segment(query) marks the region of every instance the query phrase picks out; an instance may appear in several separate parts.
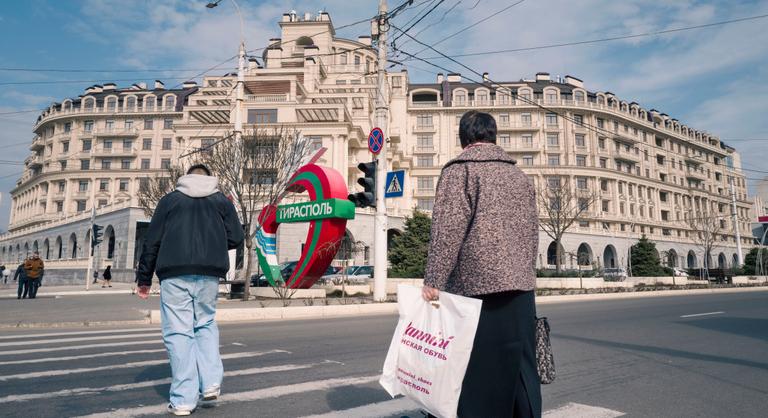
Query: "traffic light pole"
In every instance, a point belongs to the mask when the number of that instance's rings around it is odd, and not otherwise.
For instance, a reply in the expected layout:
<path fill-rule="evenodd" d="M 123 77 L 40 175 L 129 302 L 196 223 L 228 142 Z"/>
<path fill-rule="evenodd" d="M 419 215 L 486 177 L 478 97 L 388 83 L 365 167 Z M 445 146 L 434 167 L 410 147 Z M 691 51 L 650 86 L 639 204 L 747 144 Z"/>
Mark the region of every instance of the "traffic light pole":
<path fill-rule="evenodd" d="M 375 104 L 375 126 L 380 128 L 385 132 L 381 150 L 377 157 L 376 182 L 376 206 L 374 232 L 374 290 L 373 295 L 374 301 L 386 301 L 387 261 L 387 213 L 384 196 L 387 165 L 387 144 L 386 135 L 389 131 L 387 124 L 388 120 L 387 85 L 386 75 L 387 61 L 387 35 L 388 25 L 386 21 L 388 8 L 386 0 L 379 0 L 378 13 L 378 57 L 377 92 Z"/>
<path fill-rule="evenodd" d="M 93 204 L 92 210 L 90 228 L 90 242 L 83 243 L 87 245 L 88 257 L 88 263 L 87 267 L 85 280 L 86 286 L 86 290 L 90 289 L 91 278 L 93 270 L 93 266 L 94 256 L 93 257 L 94 249 L 93 243 L 94 239 L 94 232 L 95 216 L 96 212 L 94 202 Z"/>

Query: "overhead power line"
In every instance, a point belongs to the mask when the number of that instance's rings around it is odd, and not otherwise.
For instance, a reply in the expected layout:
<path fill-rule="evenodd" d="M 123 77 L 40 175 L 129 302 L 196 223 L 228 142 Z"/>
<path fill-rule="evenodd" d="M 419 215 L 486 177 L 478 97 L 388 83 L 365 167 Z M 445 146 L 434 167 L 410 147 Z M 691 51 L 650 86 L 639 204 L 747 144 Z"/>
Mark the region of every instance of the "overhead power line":
<path fill-rule="evenodd" d="M 391 43 L 395 46 L 396 41 L 402 37 L 405 32 L 407 32 L 419 23 L 424 19 L 446 0 L 440 0 L 424 13 L 414 22 L 404 30 L 404 32 L 394 38 Z"/>
<path fill-rule="evenodd" d="M 38 68 L 16 67 L 0 67 L 0 71 L 15 72 L 44 72 L 67 73 L 139 73 L 162 72 L 175 72 L 200 71 L 204 69 L 180 69 L 176 68 L 160 69 L 78 69 L 72 68 L 68 69 L 54 68 Z"/>
<path fill-rule="evenodd" d="M 452 55 L 454 57 L 466 57 L 490 55 L 497 54 L 547 49 L 607 42 L 645 37 L 655 36 L 685 31 L 714 27 L 766 18 L 768 14 L 740 18 L 698 25 L 682 27 L 671 29 L 647 32 L 643 33 L 602 38 L 570 42 L 566 42 L 527 47 L 497 50 Z M 426 57 L 426 59 L 440 59 L 445 57 L 436 56 L 434 57 Z M 426 49 L 415 54 L 417 55 Z"/>

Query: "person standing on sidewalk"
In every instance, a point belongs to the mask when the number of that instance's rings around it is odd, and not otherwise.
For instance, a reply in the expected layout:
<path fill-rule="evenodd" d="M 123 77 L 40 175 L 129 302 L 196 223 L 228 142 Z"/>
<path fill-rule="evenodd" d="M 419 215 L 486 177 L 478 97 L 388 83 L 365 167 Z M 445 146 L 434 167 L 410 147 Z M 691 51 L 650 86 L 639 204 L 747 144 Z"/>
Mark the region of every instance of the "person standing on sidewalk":
<path fill-rule="evenodd" d="M 24 268 L 27 279 L 27 285 L 29 289 L 29 298 L 32 299 L 36 298 L 37 290 L 41 286 L 44 273 L 44 264 L 42 259 L 40 259 L 38 251 L 34 251 L 32 256 L 24 262 Z"/>
<path fill-rule="evenodd" d="M 112 277 L 111 274 L 111 265 L 108 265 L 104 271 L 103 273 L 104 283 L 101 288 L 108 287 L 112 287 L 110 282 Z"/>
<path fill-rule="evenodd" d="M 189 415 L 196 409 L 200 396 L 206 401 L 216 400 L 220 393 L 223 374 L 223 367 L 219 351 L 219 333 L 215 318 L 219 279 L 225 276 L 229 268 L 228 250 L 237 248 L 244 241 L 244 232 L 233 204 L 218 189 L 218 180 L 205 165 L 199 164 L 193 166 L 179 179 L 175 190 L 166 195 L 158 202 L 145 238 L 137 272 L 139 298 L 148 299 L 154 273 L 159 277 L 161 290 L 161 318 L 163 338 L 169 355 L 172 374 L 168 411 L 175 415 Z"/>
<path fill-rule="evenodd" d="M 423 293 L 425 300 L 437 299 L 442 291 L 483 300 L 482 307 L 473 347 L 459 398 L 458 415 L 463 418 L 486 417 L 506 417 L 525 418 L 541 416 L 542 404 L 536 361 L 535 336 L 534 266 L 538 243 L 538 215 L 533 184 L 504 149 L 496 145 L 496 122 L 488 113 L 469 111 L 460 119 L 459 134 L 463 152 L 444 166 L 437 187 Z"/>
<path fill-rule="evenodd" d="M 14 275 L 13 281 L 18 281 L 17 299 L 22 299 L 27 298 L 28 292 L 28 284 L 25 270 L 24 269 L 24 264 L 23 262 L 18 265 Z"/>

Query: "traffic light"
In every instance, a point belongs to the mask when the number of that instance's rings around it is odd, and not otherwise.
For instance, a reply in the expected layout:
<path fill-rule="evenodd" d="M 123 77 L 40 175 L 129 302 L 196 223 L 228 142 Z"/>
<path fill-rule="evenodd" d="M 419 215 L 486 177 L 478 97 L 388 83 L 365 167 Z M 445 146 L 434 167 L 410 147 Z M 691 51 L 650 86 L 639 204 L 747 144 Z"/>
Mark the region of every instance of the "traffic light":
<path fill-rule="evenodd" d="M 93 248 L 102 242 L 103 238 L 103 226 L 95 224 L 92 225 L 92 230 L 91 247 Z"/>
<path fill-rule="evenodd" d="M 364 187 L 364 192 L 349 194 L 348 199 L 354 203 L 356 207 L 364 208 L 367 207 L 376 207 L 376 181 L 377 161 L 358 164 L 358 169 L 364 173 L 364 177 L 358 178 L 357 183 Z"/>

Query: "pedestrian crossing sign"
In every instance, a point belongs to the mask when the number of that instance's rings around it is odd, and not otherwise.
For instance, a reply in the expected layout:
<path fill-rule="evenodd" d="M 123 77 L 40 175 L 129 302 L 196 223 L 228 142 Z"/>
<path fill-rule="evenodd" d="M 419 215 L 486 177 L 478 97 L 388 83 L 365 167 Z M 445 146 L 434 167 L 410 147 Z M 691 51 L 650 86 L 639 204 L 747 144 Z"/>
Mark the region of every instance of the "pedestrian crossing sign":
<path fill-rule="evenodd" d="M 398 197 L 402 197 L 403 195 L 404 184 L 405 170 L 398 170 L 396 171 L 388 172 L 386 177 L 385 186 L 385 198 Z"/>

